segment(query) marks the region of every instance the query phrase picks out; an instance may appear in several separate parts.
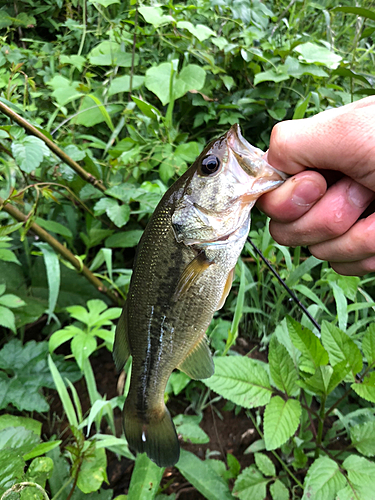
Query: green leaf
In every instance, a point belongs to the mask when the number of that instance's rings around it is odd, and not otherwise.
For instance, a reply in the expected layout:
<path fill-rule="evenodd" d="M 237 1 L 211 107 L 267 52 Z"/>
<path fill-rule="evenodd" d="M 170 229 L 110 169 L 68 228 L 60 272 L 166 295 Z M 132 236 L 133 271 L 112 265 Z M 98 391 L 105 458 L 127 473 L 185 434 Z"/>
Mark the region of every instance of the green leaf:
<path fill-rule="evenodd" d="M 202 25 L 203 24 L 198 24 L 195 26 L 191 23 L 187 21 L 179 21 L 177 24 L 177 28 L 184 29 L 186 29 L 193 35 L 201 42 L 213 36 L 216 36 L 216 33 L 206 26 Z"/>
<path fill-rule="evenodd" d="M 263 453 L 255 453 L 254 456 L 255 462 L 259 470 L 266 476 L 276 476 L 276 469 L 273 463 L 269 457 Z"/>
<path fill-rule="evenodd" d="M 315 267 L 321 264 L 323 262 L 313 256 L 308 257 L 301 265 L 297 266 L 295 270 L 291 273 L 286 281 L 286 283 L 289 287 L 293 287 L 300 279 L 300 278 L 306 274 L 310 274 L 310 271 Z"/>
<path fill-rule="evenodd" d="M 142 100 L 135 97 L 136 96 L 131 96 L 132 99 L 144 115 L 154 120 L 160 118 L 161 114 L 159 110 L 155 107 L 148 103 Z"/>
<path fill-rule="evenodd" d="M 152 24 L 156 29 L 160 26 L 174 22 L 174 18 L 172 16 L 163 14 L 163 9 L 160 7 L 144 6 L 139 7 L 139 11 L 144 18 L 147 23 Z"/>
<path fill-rule="evenodd" d="M 59 346 L 68 341 L 72 339 L 75 335 L 80 334 L 82 330 L 73 325 L 69 325 L 63 329 L 55 331 L 51 336 L 49 340 L 49 352 L 51 353 L 55 351 Z"/>
<path fill-rule="evenodd" d="M 9 488 L 20 479 L 22 478 L 25 466 L 25 462 L 16 450 L 8 449 L 0 450 L 0 493 L 4 493 L 5 490 Z"/>
<path fill-rule="evenodd" d="M 339 276 L 337 280 L 337 282 L 338 286 L 342 289 L 344 293 L 347 298 L 353 301 L 355 301 L 357 296 L 358 290 L 358 288 L 360 284 L 360 278 L 355 276 Z"/>
<path fill-rule="evenodd" d="M 97 449 L 95 448 L 91 451 L 85 453 L 83 461 L 78 474 L 77 486 L 82 492 L 87 494 L 98 490 L 104 481 L 108 482 L 106 472 L 107 461 L 106 456 L 105 449 L 101 448 Z"/>
<path fill-rule="evenodd" d="M 178 435 L 181 435 L 184 441 L 199 444 L 209 443 L 209 437 L 199 426 L 200 421 L 202 420 L 202 416 L 190 415 L 186 415 L 180 414 L 173 419 Z"/>
<path fill-rule="evenodd" d="M 30 430 L 26 429 L 23 427 L 10 427 L 0 431 L 0 450 L 9 449 L 16 449 L 21 454 L 27 453 L 33 449 L 40 441 L 39 436 L 35 434 Z"/>
<path fill-rule="evenodd" d="M 6 328 L 8 328 L 16 334 L 15 319 L 13 312 L 10 309 L 0 306 L 0 326 L 2 326 Z"/>
<path fill-rule="evenodd" d="M 358 347 L 348 335 L 335 326 L 323 320 L 322 327 L 321 336 L 323 344 L 328 353 L 331 365 L 334 366 L 342 361 L 346 361 L 346 363 L 350 368 L 354 376 L 362 370 L 363 365 L 362 356 Z"/>
<path fill-rule="evenodd" d="M 341 472 L 340 473 L 339 465 L 328 457 L 321 457 L 314 461 L 310 467 L 306 476 L 304 486 L 304 492 L 302 500 L 307 500 L 311 499 L 318 500 L 335 500 L 338 492 L 345 486 L 346 482 L 345 478 Z"/>
<path fill-rule="evenodd" d="M 117 203 L 113 206 L 108 208 L 106 211 L 109 218 L 116 226 L 120 228 L 124 226 L 129 220 L 130 216 L 130 209 L 129 205 L 120 205 Z"/>
<path fill-rule="evenodd" d="M 316 371 L 312 377 L 307 378 L 303 381 L 299 381 L 299 385 L 304 388 L 320 395 L 327 395 L 331 393 L 339 383 L 343 380 L 350 370 L 347 366 L 345 360 L 337 365 L 333 368 L 327 365 L 318 367 Z"/>
<path fill-rule="evenodd" d="M 359 457 L 355 455 L 351 455 L 345 459 L 342 466 L 348 473 L 348 478 L 352 486 L 358 494 L 358 498 L 361 500 L 374 500 L 375 482 L 375 463 L 370 461 L 363 457 Z"/>
<path fill-rule="evenodd" d="M 49 367 L 53 378 L 56 389 L 58 393 L 70 425 L 78 428 L 78 420 L 73 405 L 72 401 L 70 398 L 62 377 L 58 369 L 53 361 L 51 356 L 49 354 L 48 361 Z"/>
<path fill-rule="evenodd" d="M 2 248 L 0 248 L 0 260 L 2 260 L 6 262 L 11 262 L 21 265 L 21 264 L 14 253 L 14 252 L 8 249 Z"/>
<path fill-rule="evenodd" d="M 110 40 L 108 41 L 104 41 L 97 45 L 90 53 L 88 57 L 91 64 L 95 65 L 104 66 L 112 66 L 131 67 L 132 63 L 132 53 L 125 53 L 122 49 L 119 43 Z M 135 65 L 138 65 L 139 56 L 136 53 L 134 61 Z"/>
<path fill-rule="evenodd" d="M 38 421 L 31 418 L 18 416 L 8 414 L 4 414 L 0 416 L 0 431 L 8 427 L 23 427 L 28 430 L 32 431 L 36 435 L 40 436 L 42 428 L 42 424 Z"/>
<path fill-rule="evenodd" d="M 266 71 L 257 73 L 254 78 L 254 86 L 255 86 L 265 81 L 271 81 L 277 83 L 286 80 L 287 80 L 291 77 L 289 75 L 281 71 L 277 71 L 272 69 Z"/>
<path fill-rule="evenodd" d="M 375 362 L 375 324 L 371 323 L 367 329 L 363 337 L 362 342 L 362 349 L 366 358 L 367 362 L 369 366 L 373 365 Z"/>
<path fill-rule="evenodd" d="M 237 404 L 246 408 L 251 408 L 265 405 L 270 401 L 272 393 L 268 375 L 263 367 L 254 360 L 247 357 L 218 357 L 214 358 L 215 366 L 215 374 L 208 379 L 202 380 L 208 387 L 227 399 Z"/>
<path fill-rule="evenodd" d="M 55 221 L 49 220 L 45 220 L 38 217 L 35 220 L 36 223 L 46 230 L 63 236 L 67 238 L 71 238 L 73 237 L 72 233 L 69 228 Z"/>
<path fill-rule="evenodd" d="M 2 237 L 12 233 L 13 232 L 19 229 L 23 226 L 23 223 L 21 221 L 20 223 L 16 223 L 3 226 L 0 226 L 0 237 Z"/>
<path fill-rule="evenodd" d="M 270 492 L 273 500 L 289 500 L 289 492 L 285 485 L 279 480 L 278 479 L 273 483 L 271 484 L 270 488 Z"/>
<path fill-rule="evenodd" d="M 300 102 L 299 102 L 295 108 L 294 114 L 292 119 L 300 119 L 304 118 L 307 109 L 311 96 L 311 92 L 309 92 L 307 96 Z"/>
<path fill-rule="evenodd" d="M 373 10 L 364 8 L 362 7 L 347 6 L 343 7 L 336 7 L 332 9 L 332 12 L 339 11 L 346 13 L 350 13 L 359 16 L 370 19 L 375 21 L 375 13 Z"/>
<path fill-rule="evenodd" d="M 121 3 L 120 0 L 92 0 L 93 3 L 97 3 L 101 5 L 106 8 L 111 5 L 115 4 L 119 4 Z"/>
<path fill-rule="evenodd" d="M 372 374 L 366 376 L 362 383 L 352 383 L 351 387 L 359 396 L 368 401 L 375 403 L 375 372 L 370 373 Z"/>
<path fill-rule="evenodd" d="M 129 248 L 133 247 L 137 245 L 143 233 L 143 230 L 132 230 L 121 233 L 117 233 L 113 235 L 108 237 L 105 241 L 105 246 L 112 248 Z"/>
<path fill-rule="evenodd" d="M 339 64 L 342 59 L 342 57 L 336 54 L 328 49 L 324 47 L 311 42 L 306 42 L 306 43 L 299 45 L 294 48 L 295 51 L 300 54 L 300 59 L 308 63 L 321 64 L 331 69 L 335 69 Z"/>
<path fill-rule="evenodd" d="M 347 326 L 348 317 L 347 304 L 347 300 L 343 291 L 338 285 L 335 281 L 329 281 L 329 285 L 332 289 L 336 305 L 337 313 L 338 320 L 340 329 L 346 330 Z"/>
<path fill-rule="evenodd" d="M 201 460 L 190 452 L 181 449 L 180 458 L 176 466 L 184 477 L 208 500 L 228 500 L 233 499 L 226 482 L 209 466 L 207 462 Z"/>
<path fill-rule="evenodd" d="M 286 348 L 276 340 L 276 336 L 272 336 L 269 347 L 269 356 L 268 358 L 271 377 L 277 388 L 281 390 L 290 396 L 295 396 L 299 389 L 297 383 L 298 377 L 298 373 L 290 356 Z"/>
<path fill-rule="evenodd" d="M 179 157 L 183 160 L 187 162 L 194 162 L 197 157 L 200 153 L 200 147 L 198 143 L 196 142 L 190 142 L 182 144 L 181 144 L 177 146 L 174 152 L 174 157 Z"/>
<path fill-rule="evenodd" d="M 264 500 L 266 497 L 266 486 L 269 480 L 265 478 L 254 465 L 252 465 L 243 470 L 236 480 L 233 489 L 233 494 L 242 500 Z"/>
<path fill-rule="evenodd" d="M 274 396 L 265 408 L 264 417 L 264 438 L 267 450 L 272 450 L 278 448 L 288 440 L 296 431 L 300 422 L 301 408 L 299 401 L 292 399 L 285 401 L 280 396 Z"/>
<path fill-rule="evenodd" d="M 100 111 L 108 127 L 112 132 L 114 131 L 114 127 L 112 121 L 108 112 L 106 108 L 103 104 L 101 100 L 93 94 L 88 94 L 85 98 L 85 99 L 90 98 L 98 107 L 97 109 Z"/>
<path fill-rule="evenodd" d="M 295 347 L 301 351 L 301 356 L 299 360 L 299 368 L 304 371 L 310 373 L 314 373 L 319 366 L 328 364 L 328 354 L 323 347 L 319 339 L 314 335 L 312 331 L 304 327 L 290 317 L 287 317 L 287 324 L 290 337 Z"/>
<path fill-rule="evenodd" d="M 375 456 L 375 420 L 356 425 L 350 428 L 350 432 L 352 443 L 357 450 L 362 454 L 369 457 Z"/>
<path fill-rule="evenodd" d="M 152 92 L 156 94 L 164 106 L 170 101 L 170 82 L 172 71 L 172 62 L 166 62 L 156 66 L 149 68 L 146 72 L 145 86 Z M 175 100 L 183 96 L 190 90 L 200 90 L 204 87 L 206 71 L 203 68 L 194 64 L 189 64 L 183 68 L 180 74 L 174 77 L 173 88 L 173 99 Z"/>
<path fill-rule="evenodd" d="M 85 333 L 81 333 L 73 337 L 71 344 L 71 349 L 74 356 L 76 360 L 78 365 L 82 371 L 84 362 L 95 350 L 97 346 L 96 338 L 92 336 Z"/>
<path fill-rule="evenodd" d="M 138 498 L 143 500 L 154 499 L 164 472 L 164 468 L 159 467 L 147 457 L 145 453 L 138 454 L 136 460 L 130 483 L 128 495 L 128 499 L 137 499 Z"/>
<path fill-rule="evenodd" d="M 69 64 L 75 67 L 80 72 L 82 72 L 86 59 L 85 57 L 77 55 L 60 55 L 60 60 L 61 64 Z"/>
<path fill-rule="evenodd" d="M 130 75 L 125 75 L 113 79 L 110 84 L 108 91 L 108 97 L 122 92 L 130 92 Z M 132 82 L 132 90 L 138 89 L 144 84 L 145 76 L 133 75 Z"/>
<path fill-rule="evenodd" d="M 60 445 L 62 441 L 60 440 L 54 440 L 56 441 L 51 441 L 40 443 L 37 445 L 29 452 L 24 455 L 23 458 L 27 461 L 36 457 L 38 457 L 47 453 Z"/>
<path fill-rule="evenodd" d="M 53 460 L 49 457 L 40 457 L 33 460 L 28 468 L 26 475 L 26 480 L 37 483 L 43 487 L 45 487 L 46 482 L 48 478 L 52 475 L 54 464 Z M 40 496 L 28 488 L 27 490 L 22 492 L 21 497 L 22 500 L 33 500 L 41 498 Z M 28 492 L 27 496 L 25 495 L 26 491 Z"/>
<path fill-rule="evenodd" d="M 49 291 L 48 308 L 48 323 L 55 309 L 59 293 L 60 283 L 60 266 L 58 258 L 55 252 L 52 248 L 48 243 L 41 242 L 39 243 L 34 243 L 42 252 L 46 269 L 48 284 Z"/>
<path fill-rule="evenodd" d="M 22 140 L 12 142 L 12 152 L 20 169 L 26 173 L 30 173 L 39 167 L 44 157 L 49 155 L 49 150 L 42 140 L 33 136 L 25 136 Z"/>

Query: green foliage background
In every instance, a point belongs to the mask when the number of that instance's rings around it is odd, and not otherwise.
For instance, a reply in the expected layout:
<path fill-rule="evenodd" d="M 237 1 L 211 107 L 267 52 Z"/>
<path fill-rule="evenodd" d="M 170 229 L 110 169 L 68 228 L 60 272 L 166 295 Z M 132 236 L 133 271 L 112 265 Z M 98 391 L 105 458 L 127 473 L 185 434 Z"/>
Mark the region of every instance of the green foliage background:
<path fill-rule="evenodd" d="M 123 405 L 124 397 L 107 400 L 97 390 L 91 361 L 100 349 L 112 349 L 115 319 L 127 294 L 135 248 L 148 219 L 167 187 L 182 174 L 208 141 L 239 121 L 246 139 L 266 150 L 272 126 L 280 120 L 304 118 L 373 94 L 375 13 L 369 0 L 354 8 L 351 2 L 322 1 L 194 0 L 180 3 L 103 0 L 20 0 L 0 7 L 0 106 L 0 207 L 0 410 L 0 494 L 22 480 L 45 487 L 54 499 L 63 491 L 64 498 L 112 498 L 113 491 L 100 489 L 106 478 L 106 449 L 132 459 L 124 437 L 115 437 L 113 410 Z M 339 277 L 325 264 L 297 249 L 287 249 L 272 242 L 264 217 L 254 209 L 251 237 L 323 327 L 322 334 L 300 313 L 247 245 L 237 269 L 234 287 L 223 310 L 215 317 L 209 331 L 215 355 L 216 373 L 206 384 L 192 382 L 182 373 L 173 373 L 166 396 L 184 394 L 197 415 L 177 415 L 174 420 L 183 439 L 200 444 L 209 439 L 199 426 L 211 389 L 228 400 L 227 408 L 237 412 L 242 406 L 261 437 L 248 452 L 254 454 L 254 464 L 242 470 L 240 457 L 227 456 L 226 464 L 208 457 L 204 462 L 185 450 L 177 468 L 205 498 L 264 499 L 267 493 L 275 500 L 291 498 L 373 499 L 375 436 L 373 404 L 375 400 L 373 311 L 374 279 Z M 35 417 L 49 411 L 43 388 L 56 387 L 72 430 L 68 442 L 41 439 L 41 429 Z M 159 487 L 163 472 L 141 455 L 137 458 L 127 498 L 165 498 Z M 238 332 L 246 338 L 260 338 L 261 349 L 268 348 L 268 363 L 232 354 Z M 92 409 L 84 415 L 73 382 L 84 376 Z M 20 492 L 21 497 L 44 498 L 35 485 Z M 53 354 L 61 345 L 68 349 L 67 359 Z M 112 434 L 101 433 L 101 421 L 106 421 Z M 147 492 L 143 486 L 145 477 L 156 486 Z M 52 149 L 43 139 L 51 139 L 62 153 Z M 26 126 L 10 115 L 12 111 L 27 121 Z M 30 341 L 30 332 L 37 331 L 36 340 Z M 94 429 L 88 439 L 83 429 Z"/>

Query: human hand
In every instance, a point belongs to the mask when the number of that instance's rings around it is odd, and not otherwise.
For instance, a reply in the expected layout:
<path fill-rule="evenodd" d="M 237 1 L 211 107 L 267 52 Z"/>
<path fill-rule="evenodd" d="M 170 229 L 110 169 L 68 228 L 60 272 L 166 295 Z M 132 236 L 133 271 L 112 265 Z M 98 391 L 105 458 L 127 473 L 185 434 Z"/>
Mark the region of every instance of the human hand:
<path fill-rule="evenodd" d="M 369 97 L 343 107 L 329 110 L 307 119 L 282 122 L 276 125 L 272 131 L 267 160 L 272 166 L 293 176 L 276 190 L 261 197 L 258 204 L 261 210 L 271 217 L 270 230 L 273 237 L 280 244 L 291 246 L 308 246 L 311 253 L 320 259 L 329 261 L 336 272 L 346 275 L 362 275 L 375 270 L 375 213 L 359 220 L 361 215 L 375 198 L 375 97 Z M 336 181 L 327 188 L 326 177 Z"/>

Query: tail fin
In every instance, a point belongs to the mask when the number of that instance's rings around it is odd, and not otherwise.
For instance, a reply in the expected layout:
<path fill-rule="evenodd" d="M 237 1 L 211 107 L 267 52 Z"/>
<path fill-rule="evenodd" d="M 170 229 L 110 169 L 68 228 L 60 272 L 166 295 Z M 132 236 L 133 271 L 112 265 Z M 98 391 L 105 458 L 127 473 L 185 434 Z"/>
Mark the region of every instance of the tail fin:
<path fill-rule="evenodd" d="M 179 461 L 180 449 L 177 434 L 168 409 L 164 405 L 164 412 L 156 417 L 153 416 L 146 421 L 139 418 L 133 410 L 125 405 L 124 412 L 124 421 L 125 435 L 132 452 L 146 453 L 148 457 L 160 467 L 166 467 L 175 465 Z"/>

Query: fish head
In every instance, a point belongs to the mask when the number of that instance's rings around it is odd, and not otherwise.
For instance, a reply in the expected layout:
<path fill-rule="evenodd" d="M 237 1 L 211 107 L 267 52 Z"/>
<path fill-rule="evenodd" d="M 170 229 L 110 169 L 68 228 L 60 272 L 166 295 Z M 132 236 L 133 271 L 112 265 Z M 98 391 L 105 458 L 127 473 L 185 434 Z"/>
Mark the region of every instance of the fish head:
<path fill-rule="evenodd" d="M 177 241 L 187 245 L 200 244 L 208 244 L 218 242 L 223 245 L 249 218 L 251 209 L 257 200 L 262 194 L 275 188 L 284 182 L 287 176 L 273 168 L 263 159 L 264 153 L 260 150 L 250 145 L 242 135 L 239 125 L 234 125 L 226 134 L 209 144 L 186 173 L 187 181 L 180 197 L 176 202 L 175 209 L 172 218 L 172 225 Z"/>

